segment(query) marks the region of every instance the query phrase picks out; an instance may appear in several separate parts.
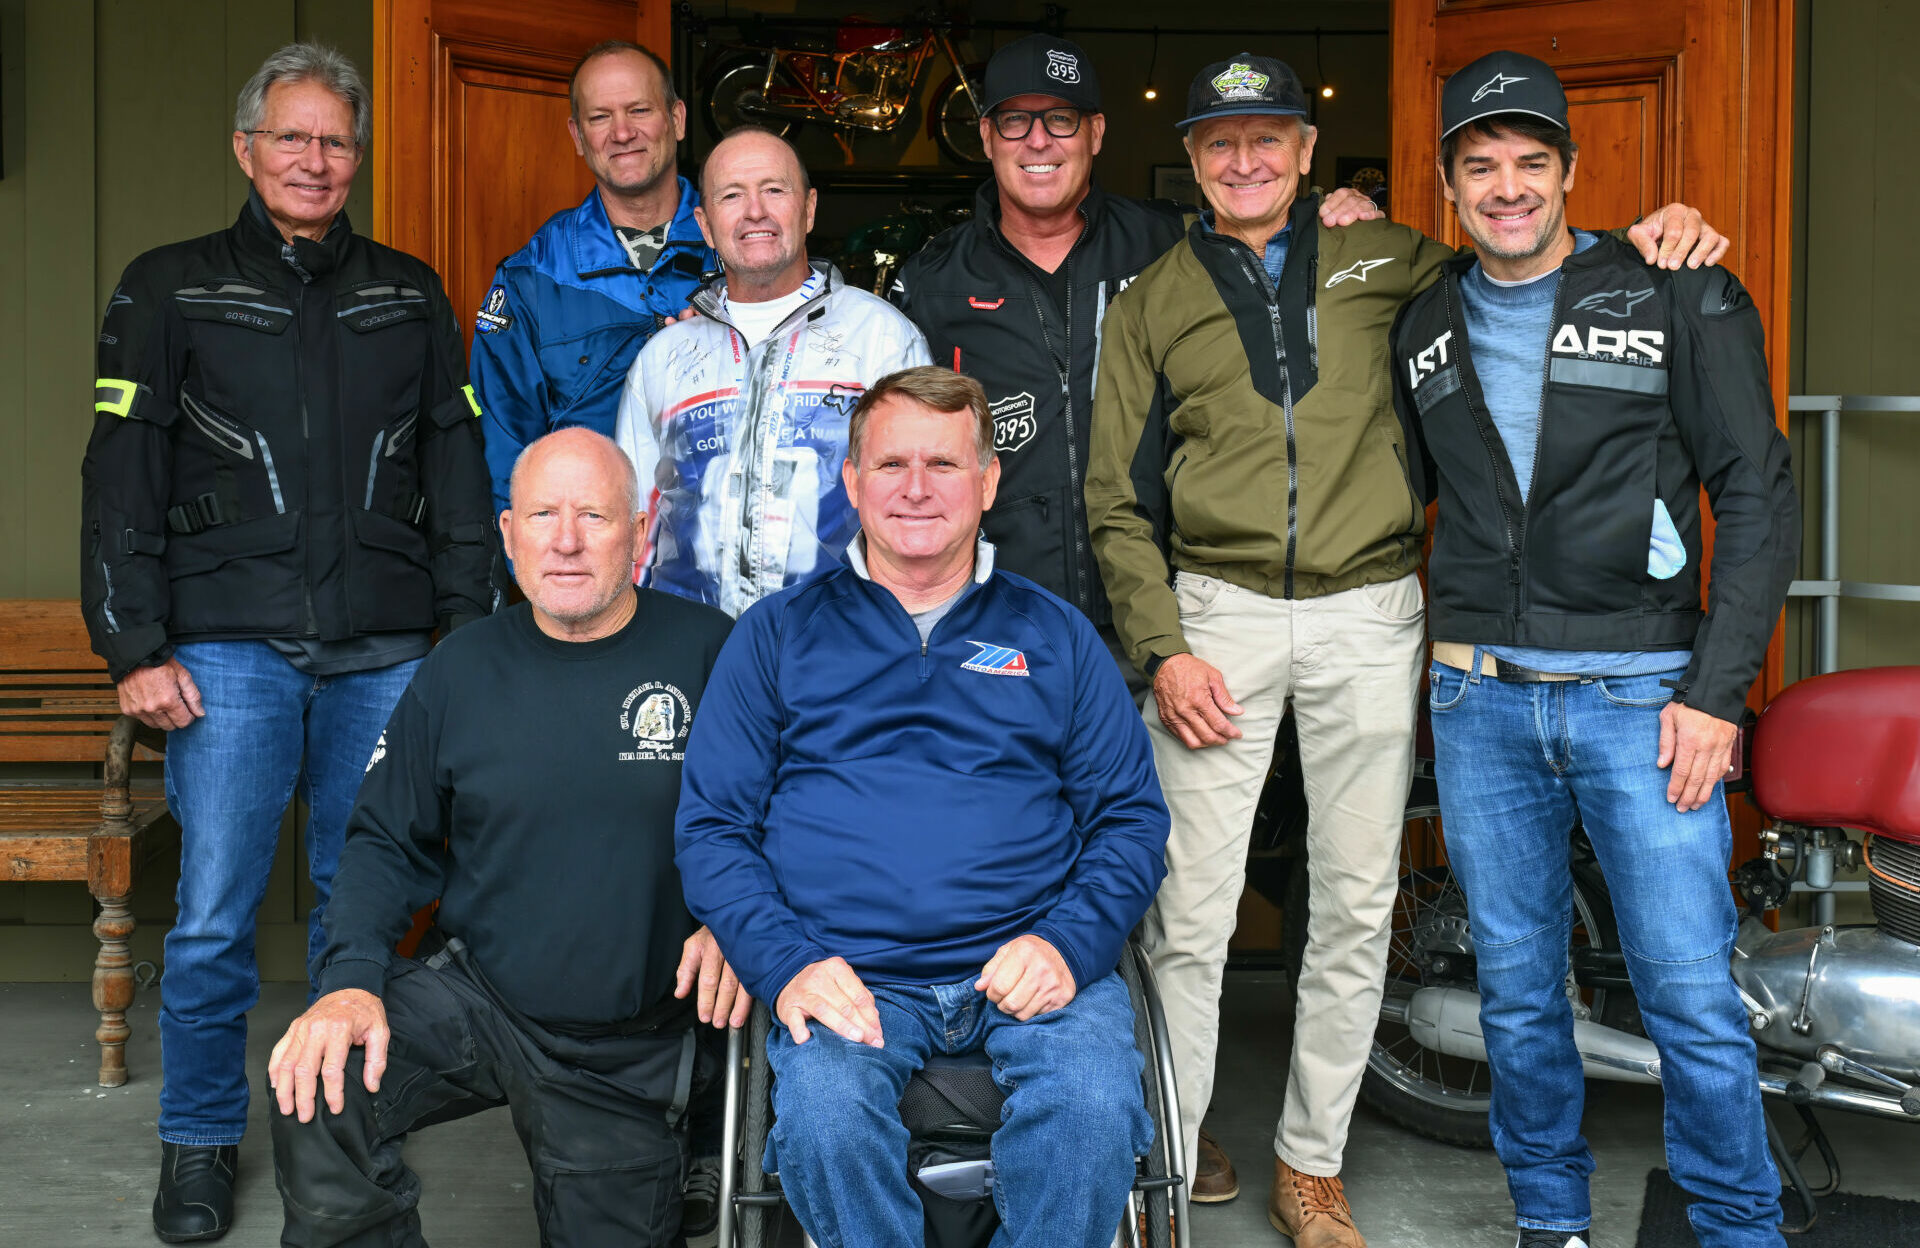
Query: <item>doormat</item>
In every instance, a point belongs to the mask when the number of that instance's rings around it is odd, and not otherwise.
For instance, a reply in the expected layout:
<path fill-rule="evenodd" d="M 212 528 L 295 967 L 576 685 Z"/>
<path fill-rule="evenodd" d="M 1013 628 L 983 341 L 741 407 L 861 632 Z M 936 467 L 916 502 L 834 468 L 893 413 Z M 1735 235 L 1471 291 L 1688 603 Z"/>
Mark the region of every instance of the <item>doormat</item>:
<path fill-rule="evenodd" d="M 1787 1236 L 1788 1248 L 1883 1248 L 1920 1243 L 1920 1203 L 1842 1191 L 1817 1199 L 1819 1218 L 1808 1232 Z M 1674 1183 L 1666 1170 L 1655 1169 L 1649 1172 L 1636 1248 L 1697 1248 L 1697 1242 L 1685 1212 L 1693 1198 Z M 1799 1221 L 1803 1216 L 1798 1196 L 1788 1191 L 1781 1196 L 1788 1221 Z"/>

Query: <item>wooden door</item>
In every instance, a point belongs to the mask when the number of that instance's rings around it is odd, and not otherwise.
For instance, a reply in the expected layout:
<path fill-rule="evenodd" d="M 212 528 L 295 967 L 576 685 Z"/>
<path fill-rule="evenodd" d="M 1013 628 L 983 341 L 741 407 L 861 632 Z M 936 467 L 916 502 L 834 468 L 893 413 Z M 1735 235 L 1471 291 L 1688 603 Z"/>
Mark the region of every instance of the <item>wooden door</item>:
<path fill-rule="evenodd" d="M 1765 321 L 1776 422 L 1784 430 L 1788 364 L 1793 0 L 1395 0 L 1392 16 L 1390 95 L 1394 124 L 1391 178 L 1397 218 L 1451 244 L 1462 242 L 1454 210 L 1443 200 L 1436 168 L 1441 87 L 1451 73 L 1490 51 L 1509 48 L 1552 63 L 1567 89 L 1571 132 L 1579 147 L 1576 182 L 1569 198 L 1568 221 L 1583 227 L 1612 227 L 1675 199 L 1697 207 L 1734 242 L 1724 261 L 1750 291 Z M 1780 688 L 1783 656 L 1778 628 L 1751 699 L 1758 706 Z M 1736 802 L 1736 862 L 1755 852 L 1750 807 Z"/>
<path fill-rule="evenodd" d="M 567 135 L 567 80 L 584 50 L 607 37 L 632 39 L 667 57 L 670 51 L 670 0 L 377 0 L 375 18 L 374 237 L 426 260 L 435 268 L 467 333 L 498 262 L 518 250 L 551 213 L 580 201 L 594 183 Z"/>

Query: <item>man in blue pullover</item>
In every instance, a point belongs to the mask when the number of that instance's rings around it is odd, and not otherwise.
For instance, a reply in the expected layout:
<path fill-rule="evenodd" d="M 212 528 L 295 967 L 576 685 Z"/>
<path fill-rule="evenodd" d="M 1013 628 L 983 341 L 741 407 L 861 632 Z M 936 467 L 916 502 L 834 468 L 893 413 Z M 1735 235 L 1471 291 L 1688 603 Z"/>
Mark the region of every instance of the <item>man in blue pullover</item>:
<path fill-rule="evenodd" d="M 684 137 L 686 112 L 664 63 L 650 49 L 611 39 L 587 51 L 570 81 L 569 135 L 597 184 L 581 204 L 551 217 L 522 249 L 502 262 L 476 316 L 470 372 L 483 406 L 484 435 L 496 513 L 508 508 L 508 477 L 523 448 L 552 430 L 579 425 L 611 437 L 625 374 L 640 349 L 660 327 L 684 311 L 703 274 L 717 265 L 693 216 L 699 194 L 677 170 L 677 142 Z"/>
<path fill-rule="evenodd" d="M 862 523 L 847 564 L 764 599 L 745 612 L 719 658 L 688 747 L 675 851 L 690 911 L 709 924 L 745 986 L 775 1006 L 768 1058 L 775 1076 L 773 1146 L 788 1199 L 813 1239 L 828 1245 L 920 1245 L 924 1215 L 907 1179 L 907 1134 L 896 1109 L 905 1084 L 929 1056 L 985 1048 L 1011 1098 L 992 1147 L 1006 1245 L 1108 1244 L 1121 1215 L 1137 1157 L 1151 1142 L 1126 991 L 1114 967 L 1162 878 L 1168 823 L 1142 722 L 1099 634 L 1079 611 L 1026 579 L 993 568 L 993 547 L 976 536 L 999 480 L 990 410 L 977 381 L 926 366 L 880 378 L 853 409 L 843 479 Z"/>

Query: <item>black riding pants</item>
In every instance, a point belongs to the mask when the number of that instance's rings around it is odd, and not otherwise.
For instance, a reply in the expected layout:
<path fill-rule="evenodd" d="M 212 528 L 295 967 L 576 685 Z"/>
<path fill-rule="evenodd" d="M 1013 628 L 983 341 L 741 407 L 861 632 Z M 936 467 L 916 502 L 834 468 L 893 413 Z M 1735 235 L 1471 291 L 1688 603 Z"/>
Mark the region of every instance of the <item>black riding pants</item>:
<path fill-rule="evenodd" d="M 412 1248 L 425 1244 L 418 1215 L 419 1179 L 402 1161 L 402 1146 L 409 1130 L 507 1104 L 533 1171 L 535 1206 L 542 1246 L 678 1245 L 685 1147 L 675 1122 L 687 1096 L 692 1036 L 685 1026 L 662 1032 L 582 1038 L 555 1034 L 516 1016 L 459 964 L 438 956 L 430 963 L 402 961 L 390 975 L 383 998 L 392 1035 L 388 1067 L 377 1095 L 364 1090 L 362 1050 L 355 1048 L 347 1068 L 345 1109 L 335 1116 L 320 1099 L 311 1123 L 271 1110 L 276 1179 L 286 1209 L 282 1244 L 290 1248 Z"/>

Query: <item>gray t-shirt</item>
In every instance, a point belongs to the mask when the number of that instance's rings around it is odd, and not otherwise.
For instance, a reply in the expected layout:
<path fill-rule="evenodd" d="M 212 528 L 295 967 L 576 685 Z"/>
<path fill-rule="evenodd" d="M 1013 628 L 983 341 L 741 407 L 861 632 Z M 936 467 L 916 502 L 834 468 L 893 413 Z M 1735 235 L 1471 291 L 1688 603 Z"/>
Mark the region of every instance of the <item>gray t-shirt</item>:
<path fill-rule="evenodd" d="M 928 643 L 931 631 L 944 616 L 949 613 L 959 597 L 965 592 L 965 585 L 947 599 L 922 611 L 909 613 L 919 633 L 923 647 Z"/>

